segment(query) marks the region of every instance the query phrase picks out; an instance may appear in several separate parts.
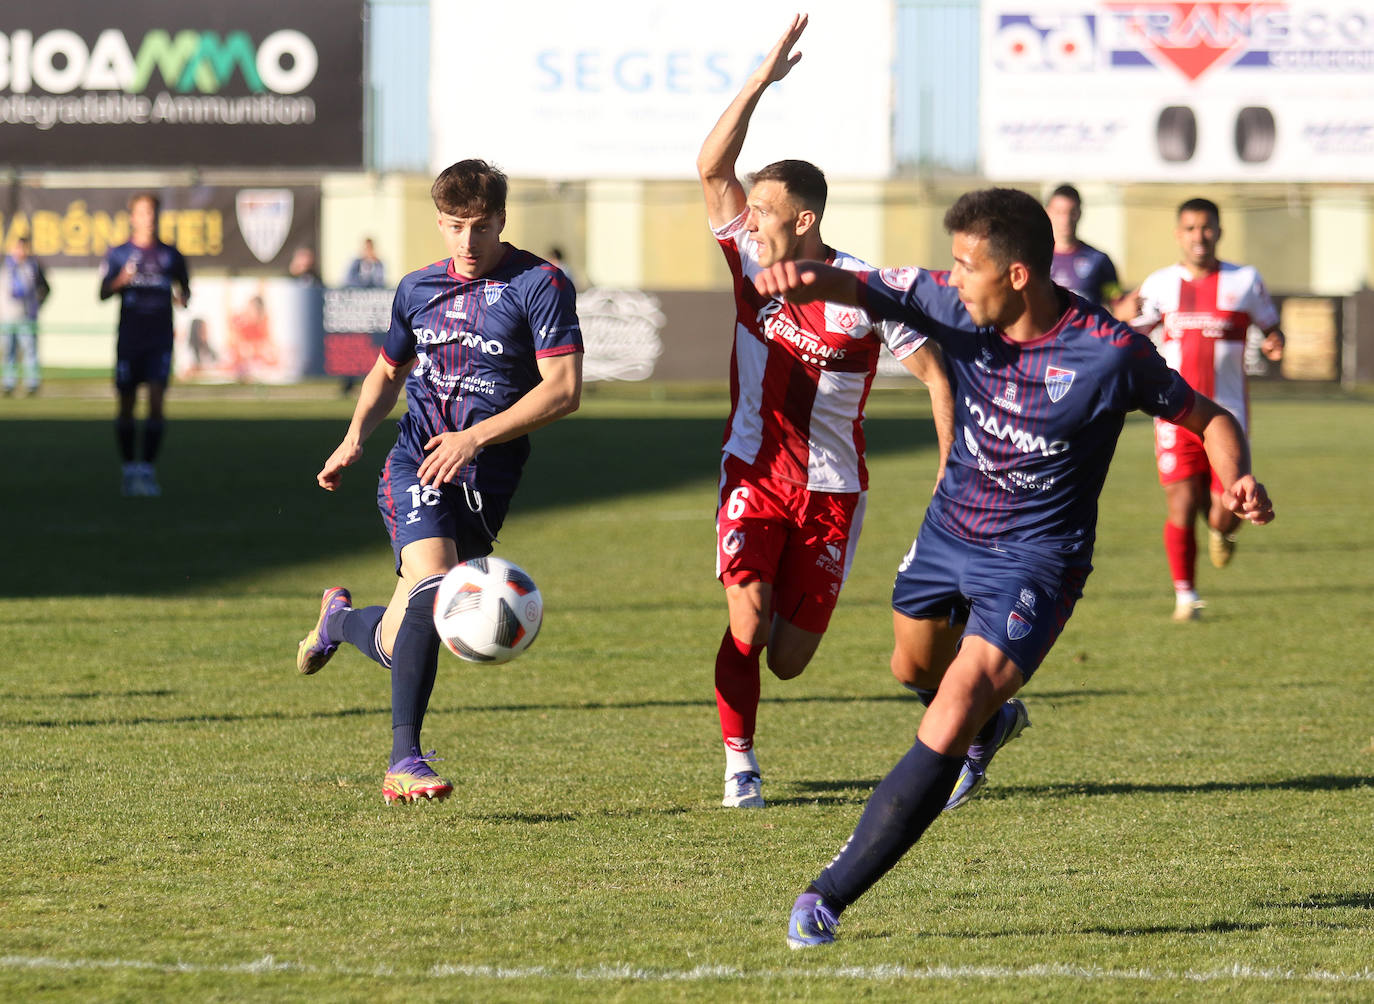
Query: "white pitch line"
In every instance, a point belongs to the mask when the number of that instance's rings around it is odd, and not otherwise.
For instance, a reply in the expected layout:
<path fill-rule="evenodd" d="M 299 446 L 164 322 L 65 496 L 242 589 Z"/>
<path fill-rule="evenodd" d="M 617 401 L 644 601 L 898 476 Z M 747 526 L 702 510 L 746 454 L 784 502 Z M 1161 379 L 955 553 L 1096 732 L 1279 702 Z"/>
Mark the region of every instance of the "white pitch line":
<path fill-rule="evenodd" d="M 277 960 L 272 955 L 238 964 L 161 963 L 143 960 L 111 959 L 59 959 L 50 956 L 0 956 L 0 970 L 135 970 L 168 973 L 262 975 L 292 973 L 390 978 L 400 975 L 440 980 L 455 977 L 498 980 L 545 980 L 568 979 L 592 982 L 643 982 L 656 983 L 824 978 L 873 982 L 985 980 L 1015 980 L 1045 976 L 1081 982 L 1216 982 L 1236 980 L 1288 983 L 1357 984 L 1374 982 L 1374 969 L 1343 972 L 1324 970 L 1299 971 L 1238 964 L 1205 970 L 1114 969 L 1063 964 L 1039 964 L 1017 967 L 981 966 L 940 966 L 916 967 L 897 965 L 808 967 L 756 970 L 708 965 L 679 970 L 620 965 L 564 969 L 546 966 L 506 967 L 485 965 L 443 964 L 406 974 L 388 966 L 371 969 L 313 966 Z"/>

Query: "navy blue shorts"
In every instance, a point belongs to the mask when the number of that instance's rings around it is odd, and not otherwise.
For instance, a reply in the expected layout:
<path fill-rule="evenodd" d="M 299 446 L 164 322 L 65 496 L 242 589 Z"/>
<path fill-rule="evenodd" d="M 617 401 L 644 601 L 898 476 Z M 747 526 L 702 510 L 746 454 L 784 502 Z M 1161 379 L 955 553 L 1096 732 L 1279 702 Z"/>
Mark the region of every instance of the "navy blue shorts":
<path fill-rule="evenodd" d="M 1028 681 L 1050 650 L 1070 616 L 1092 566 L 1090 562 L 1068 563 L 1040 551 L 1009 542 L 990 545 L 970 543 L 925 520 L 914 542 L 900 564 L 893 591 L 893 610 L 912 618 L 946 618 L 952 626 L 964 625 L 964 636 L 977 635 L 1006 653 Z"/>
<path fill-rule="evenodd" d="M 143 350 L 117 355 L 114 380 L 116 388 L 123 390 L 131 389 L 145 383 L 151 383 L 165 385 L 169 382 L 171 371 L 172 351 L 170 347 Z"/>
<path fill-rule="evenodd" d="M 510 504 L 511 494 L 484 493 L 458 483 L 421 485 L 417 473 L 420 460 L 394 446 L 382 470 L 377 493 L 378 505 L 392 542 L 398 573 L 401 565 L 401 551 L 408 543 L 429 538 L 446 538 L 455 540 L 459 562 L 490 554 Z"/>

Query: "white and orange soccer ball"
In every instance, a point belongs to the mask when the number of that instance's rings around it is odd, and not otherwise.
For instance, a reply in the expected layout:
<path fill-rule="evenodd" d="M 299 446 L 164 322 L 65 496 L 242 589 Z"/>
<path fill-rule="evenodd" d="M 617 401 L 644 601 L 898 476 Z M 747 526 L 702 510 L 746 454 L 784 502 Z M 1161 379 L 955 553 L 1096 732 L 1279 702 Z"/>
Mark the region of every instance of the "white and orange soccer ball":
<path fill-rule="evenodd" d="M 501 558 L 486 556 L 458 564 L 445 575 L 436 594 L 434 620 L 440 638 L 448 649 L 465 660 L 487 664 L 497 664 L 510 661 L 530 646 L 539 632 L 542 622 L 542 597 L 532 578 L 518 566 Z"/>

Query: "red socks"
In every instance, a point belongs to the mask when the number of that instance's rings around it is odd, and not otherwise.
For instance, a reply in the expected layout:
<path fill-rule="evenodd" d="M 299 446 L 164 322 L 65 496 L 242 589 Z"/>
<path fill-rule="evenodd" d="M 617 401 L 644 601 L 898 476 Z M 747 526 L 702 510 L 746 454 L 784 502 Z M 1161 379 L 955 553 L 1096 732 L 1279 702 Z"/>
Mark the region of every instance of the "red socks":
<path fill-rule="evenodd" d="M 716 696 L 723 738 L 727 747 L 738 752 L 746 752 L 752 748 L 761 687 L 760 680 L 760 655 L 764 645 L 750 645 L 735 638 L 727 627 L 716 658 L 715 673 Z"/>
<path fill-rule="evenodd" d="M 1163 534 L 1165 551 L 1174 585 L 1175 591 L 1185 591 L 1194 589 L 1197 547 L 1192 527 L 1183 528 L 1166 521 Z"/>

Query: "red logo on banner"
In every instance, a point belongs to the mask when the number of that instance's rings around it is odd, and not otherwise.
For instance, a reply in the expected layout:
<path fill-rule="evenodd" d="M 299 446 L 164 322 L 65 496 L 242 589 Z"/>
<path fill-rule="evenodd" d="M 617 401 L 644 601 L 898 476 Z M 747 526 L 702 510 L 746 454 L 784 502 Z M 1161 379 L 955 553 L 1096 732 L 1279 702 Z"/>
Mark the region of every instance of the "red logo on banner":
<path fill-rule="evenodd" d="M 1105 6 L 1123 17 L 1123 25 L 1155 62 L 1163 62 L 1174 67 L 1190 80 L 1196 80 L 1214 66 L 1227 64 L 1248 49 L 1250 42 L 1249 30 L 1252 19 L 1262 11 L 1285 8 L 1287 4 L 1268 2 L 1109 2 Z"/>

